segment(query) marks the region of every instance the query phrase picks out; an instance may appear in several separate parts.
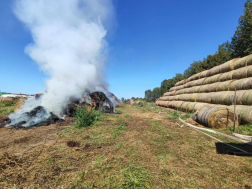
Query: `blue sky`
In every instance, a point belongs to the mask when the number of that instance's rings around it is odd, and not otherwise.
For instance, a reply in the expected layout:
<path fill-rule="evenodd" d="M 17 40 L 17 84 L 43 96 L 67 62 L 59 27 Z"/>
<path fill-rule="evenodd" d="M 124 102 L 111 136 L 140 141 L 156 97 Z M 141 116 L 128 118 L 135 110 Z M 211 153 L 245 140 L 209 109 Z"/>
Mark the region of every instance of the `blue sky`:
<path fill-rule="evenodd" d="M 106 72 L 107 72 L 107 81 L 110 86 L 110 91 L 120 98 L 143 97 L 145 90 L 160 86 L 161 81 L 171 78 L 177 73 L 181 73 L 195 60 L 201 60 L 209 54 L 213 54 L 217 49 L 219 44 L 231 39 L 238 24 L 238 18 L 243 12 L 243 6 L 246 0 L 214 0 L 210 1 L 194 0 L 183 0 L 179 1 L 161 0 L 115 0 L 116 23 L 110 32 L 107 39 L 109 44 L 109 55 Z M 24 51 L 25 46 L 33 41 L 28 30 L 16 18 L 13 13 L 12 8 L 13 0 L 1 0 L 0 11 L 0 91 L 8 92 L 33 94 L 38 92 L 45 86 L 44 81 L 46 77 Z"/>

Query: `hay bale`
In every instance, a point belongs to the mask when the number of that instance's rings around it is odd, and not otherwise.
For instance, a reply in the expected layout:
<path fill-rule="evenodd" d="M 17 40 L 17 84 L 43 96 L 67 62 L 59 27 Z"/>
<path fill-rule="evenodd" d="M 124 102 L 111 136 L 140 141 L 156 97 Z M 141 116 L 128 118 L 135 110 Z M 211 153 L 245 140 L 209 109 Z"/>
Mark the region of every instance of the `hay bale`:
<path fill-rule="evenodd" d="M 205 86 L 205 84 L 209 84 L 219 82 L 219 78 L 221 75 L 222 74 L 218 74 L 213 76 L 212 76 L 205 79 L 203 83 Z"/>
<path fill-rule="evenodd" d="M 181 97 L 177 100 L 185 101 L 189 101 L 190 99 L 190 95 L 188 94 L 183 94 L 179 96 Z"/>
<path fill-rule="evenodd" d="M 196 80 L 193 82 L 193 86 L 196 86 L 203 85 L 204 81 L 206 78 L 203 78 Z"/>
<path fill-rule="evenodd" d="M 185 92 L 184 93 L 185 89 L 180 89 L 182 90 L 177 90 L 175 94 L 175 95 L 184 94 Z"/>
<path fill-rule="evenodd" d="M 232 76 L 234 72 L 234 70 L 226 73 L 221 74 L 220 78 L 219 76 L 219 81 L 221 82 L 229 80 L 232 80 Z"/>
<path fill-rule="evenodd" d="M 242 101 L 241 99 L 242 102 L 242 105 L 252 105 L 252 90 L 247 90 L 242 97 Z"/>
<path fill-rule="evenodd" d="M 211 103 L 214 104 L 219 104 L 231 105 L 232 103 L 230 104 L 230 101 L 229 101 L 225 98 L 229 98 L 226 96 L 230 95 L 228 91 L 220 91 L 222 92 L 218 92 L 208 93 L 211 94 Z"/>
<path fill-rule="evenodd" d="M 191 81 L 185 84 L 185 88 L 193 87 L 194 86 L 194 82 L 196 81 Z"/>
<path fill-rule="evenodd" d="M 240 58 L 235 61 L 234 65 L 234 69 L 238 69 L 242 67 L 245 67 L 246 65 L 246 61 L 247 57 L 242 57 L 244 58 Z"/>
<path fill-rule="evenodd" d="M 208 83 L 207 85 L 202 85 L 199 92 L 201 93 L 205 93 L 208 92 L 209 88 L 209 87 Z"/>
<path fill-rule="evenodd" d="M 196 100 L 196 102 L 198 102 L 211 103 L 211 99 L 212 95 L 211 93 L 199 93 L 201 94 L 197 95 Z"/>
<path fill-rule="evenodd" d="M 217 88 L 220 83 L 221 82 L 218 82 L 210 84 L 209 83 L 208 87 L 205 92 L 216 92 Z"/>
<path fill-rule="evenodd" d="M 247 124 L 252 123 L 252 107 L 250 106 L 241 105 L 237 105 L 235 111 L 235 112 L 238 117 L 240 125 L 241 124 Z M 234 111 L 234 105 L 227 107 L 233 111 Z"/>
<path fill-rule="evenodd" d="M 248 67 L 247 72 L 247 77 L 252 77 L 252 66 L 248 66 L 247 69 Z"/>
<path fill-rule="evenodd" d="M 190 102 L 184 102 L 181 106 L 181 110 L 186 111 L 187 109 L 187 107 Z"/>
<path fill-rule="evenodd" d="M 246 60 L 246 62 L 247 66 L 252 65 L 252 54 L 248 56 Z"/>
<path fill-rule="evenodd" d="M 248 77 L 247 76 L 248 67 L 244 67 L 237 70 L 234 70 L 234 71 L 232 75 L 232 79 L 240 79 Z"/>
<path fill-rule="evenodd" d="M 193 93 L 200 93 L 200 88 L 203 86 L 196 86 L 194 89 Z"/>
<path fill-rule="evenodd" d="M 220 73 L 220 66 L 216 66 L 210 69 L 210 76 L 213 76 Z"/>
<path fill-rule="evenodd" d="M 190 88 L 189 88 L 186 90 L 187 94 L 193 93 L 195 88 L 196 87 L 192 87 Z"/>
<path fill-rule="evenodd" d="M 210 70 L 207 70 L 200 72 L 200 78 L 204 78 L 208 76 L 207 75 L 209 71 Z"/>
<path fill-rule="evenodd" d="M 194 106 L 198 103 L 194 102 L 191 102 L 187 105 L 186 112 L 194 112 Z"/>
<path fill-rule="evenodd" d="M 171 91 L 173 92 L 167 92 L 163 95 L 166 96 L 172 96 L 176 94 L 176 91 Z"/>
<path fill-rule="evenodd" d="M 176 83 L 175 86 L 183 85 L 185 83 L 185 79 L 183 80 L 182 80 Z"/>
<path fill-rule="evenodd" d="M 195 112 L 201 108 L 206 105 L 209 105 L 206 103 L 197 102 L 194 107 L 193 113 L 194 112 Z"/>
<path fill-rule="evenodd" d="M 194 94 L 190 94 L 189 101 L 193 102 L 197 102 L 196 101 L 197 96 L 201 93 L 192 93 Z"/>
<path fill-rule="evenodd" d="M 220 65 L 220 73 L 223 73 L 228 72 L 232 70 L 234 70 L 234 64 L 237 59 L 233 59 L 225 63 Z"/>
<path fill-rule="evenodd" d="M 228 80 L 230 81 L 218 82 L 218 87 L 217 85 L 216 91 L 229 91 L 230 84 L 233 84 L 231 83 L 235 81 L 233 80 Z"/>
<path fill-rule="evenodd" d="M 176 109 L 177 110 L 181 110 L 181 105 L 185 102 L 183 101 L 173 101 L 176 103 L 174 103 L 172 108 Z"/>
<path fill-rule="evenodd" d="M 243 90 L 252 89 L 252 78 L 246 78 L 242 79 L 233 81 L 230 85 L 229 90 L 234 91 L 236 87 L 236 90 Z"/>
<path fill-rule="evenodd" d="M 205 126 L 207 126 L 211 128 L 217 128 L 215 129 L 231 127 L 234 125 L 234 117 L 236 117 L 236 124 L 238 127 L 238 118 L 234 113 L 233 111 L 227 108 L 220 107 L 218 106 L 214 107 L 206 105 L 207 106 L 204 106 L 200 109 L 199 110 L 197 116 L 197 122 Z"/>

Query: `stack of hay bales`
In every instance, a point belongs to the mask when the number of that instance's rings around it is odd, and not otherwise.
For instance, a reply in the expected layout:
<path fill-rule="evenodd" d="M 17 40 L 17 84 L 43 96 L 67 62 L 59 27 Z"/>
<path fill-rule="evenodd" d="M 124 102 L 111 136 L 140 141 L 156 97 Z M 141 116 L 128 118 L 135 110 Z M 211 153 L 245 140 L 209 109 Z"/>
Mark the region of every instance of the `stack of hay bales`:
<path fill-rule="evenodd" d="M 217 107 L 226 109 L 229 111 L 230 115 L 233 114 L 234 106 L 233 106 L 235 90 L 236 90 L 236 105 L 237 103 L 236 115 L 238 115 L 240 123 L 245 124 L 252 123 L 252 55 L 244 57 L 231 60 L 221 65 L 215 67 L 209 70 L 204 71 L 199 73 L 192 76 L 187 79 L 177 82 L 174 87 L 171 88 L 169 92 L 165 93 L 156 103 L 156 105 L 171 108 L 188 112 L 194 112 L 202 110 L 205 106 L 213 108 Z M 202 121 L 205 125 L 209 125 L 206 121 Z"/>

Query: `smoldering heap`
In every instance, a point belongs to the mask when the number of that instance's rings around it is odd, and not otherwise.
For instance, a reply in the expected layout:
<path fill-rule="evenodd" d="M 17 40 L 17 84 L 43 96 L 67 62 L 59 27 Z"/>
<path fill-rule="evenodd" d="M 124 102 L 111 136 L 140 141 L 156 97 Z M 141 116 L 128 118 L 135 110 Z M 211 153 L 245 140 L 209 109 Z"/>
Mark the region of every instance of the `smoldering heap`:
<path fill-rule="evenodd" d="M 63 112 L 62 116 L 58 116 L 51 112 L 48 112 L 44 107 L 39 105 L 28 112 L 24 112 L 20 114 L 14 114 L 9 116 L 0 117 L 0 127 L 10 126 L 15 129 L 20 129 L 25 128 L 25 129 L 34 127 L 45 126 L 59 122 L 64 122 L 66 117 L 72 117 L 74 116 L 77 109 L 78 108 L 80 108 L 84 106 L 90 107 L 91 109 L 100 110 L 105 113 L 114 113 L 114 105 L 113 101 L 112 103 L 113 97 L 111 101 L 103 92 L 97 92 L 99 91 L 91 93 L 86 93 L 79 99 L 71 99 L 69 103 L 66 106 Z M 41 95 L 36 95 L 35 99 L 32 99 L 39 101 Z"/>

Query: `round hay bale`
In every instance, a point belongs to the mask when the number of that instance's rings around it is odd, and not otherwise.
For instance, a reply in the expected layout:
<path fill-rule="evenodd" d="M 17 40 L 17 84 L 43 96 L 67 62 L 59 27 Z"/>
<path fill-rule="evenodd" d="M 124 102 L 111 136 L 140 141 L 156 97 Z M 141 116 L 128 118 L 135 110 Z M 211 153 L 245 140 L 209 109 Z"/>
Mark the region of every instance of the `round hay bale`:
<path fill-rule="evenodd" d="M 193 86 L 196 86 L 203 85 L 204 81 L 206 78 L 203 78 L 196 80 L 193 82 Z"/>
<path fill-rule="evenodd" d="M 196 100 L 196 102 L 198 102 L 211 103 L 211 95 L 213 94 L 209 93 L 199 93 L 201 94 L 197 95 Z"/>
<path fill-rule="evenodd" d="M 189 94 L 194 92 L 195 87 L 190 87 L 192 88 L 187 88 L 189 89 L 185 91 Z"/>
<path fill-rule="evenodd" d="M 194 102 L 190 102 L 187 106 L 186 112 L 194 112 L 194 106 L 198 103 Z"/>
<path fill-rule="evenodd" d="M 232 79 L 240 79 L 248 77 L 247 76 L 248 67 L 243 67 L 243 68 L 236 70 L 235 69 L 232 75 Z"/>
<path fill-rule="evenodd" d="M 176 103 L 174 103 L 174 109 L 179 110 L 181 109 L 181 105 L 185 102 L 183 101 L 176 101 Z"/>
<path fill-rule="evenodd" d="M 186 111 L 187 107 L 190 102 L 184 102 L 181 106 L 181 110 Z"/>
<path fill-rule="evenodd" d="M 177 100 L 185 101 L 189 101 L 190 95 L 188 94 L 183 94 L 179 96 L 181 97 Z"/>
<path fill-rule="evenodd" d="M 236 60 L 237 59 L 233 59 L 221 65 L 220 66 L 220 73 L 223 73 L 228 72 L 234 69 L 234 64 Z"/>
<path fill-rule="evenodd" d="M 209 87 L 208 83 L 207 85 L 202 85 L 199 92 L 202 93 L 206 93 L 208 91 Z"/>
<path fill-rule="evenodd" d="M 196 81 L 191 81 L 187 83 L 186 84 L 187 89 L 189 87 L 193 87 L 194 86 L 194 82 Z"/>
<path fill-rule="evenodd" d="M 239 123 L 238 121 L 238 118 L 234 113 L 233 111 L 227 108 L 220 107 L 218 106 L 214 107 L 206 105 L 207 106 L 203 106 L 199 111 L 197 115 L 197 122 L 198 122 L 203 125 L 208 127 L 217 129 L 222 128 L 232 127 L 234 124 L 234 117 L 236 117 L 236 123 L 237 127 Z"/>
<path fill-rule="evenodd" d="M 182 80 L 176 83 L 175 86 L 183 85 L 185 83 L 185 79 L 183 80 Z"/>
<path fill-rule="evenodd" d="M 219 81 L 221 82 L 229 80 L 232 80 L 232 76 L 234 72 L 234 70 L 226 73 L 221 74 L 220 78 L 219 76 Z"/>
<path fill-rule="evenodd" d="M 205 70 L 205 71 L 200 72 L 200 78 L 204 78 L 207 77 L 207 72 L 208 74 L 209 70 Z"/>
<path fill-rule="evenodd" d="M 247 55 L 246 64 L 247 66 L 252 65 L 252 54 L 248 56 Z"/>
<path fill-rule="evenodd" d="M 230 81 L 218 82 L 218 87 L 217 85 L 216 91 L 229 91 L 230 84 L 233 84 L 231 83 L 235 81 L 233 80 L 228 80 Z"/>
<path fill-rule="evenodd" d="M 197 102 L 194 107 L 194 110 L 192 111 L 196 112 L 197 111 L 204 106 L 208 104 L 206 103 Z"/>
<path fill-rule="evenodd" d="M 242 105 L 252 105 L 252 90 L 247 90 L 242 97 Z"/>
<path fill-rule="evenodd" d="M 171 96 L 175 95 L 176 91 L 171 91 L 173 92 L 168 92 L 164 93 L 164 96 Z"/>
<path fill-rule="evenodd" d="M 190 89 L 192 88 L 186 88 L 185 90 L 184 88 L 184 92 L 183 90 L 184 94 L 186 94 L 190 93 Z"/>
<path fill-rule="evenodd" d="M 234 69 L 238 69 L 242 67 L 245 67 L 246 65 L 246 58 L 248 57 L 242 57 L 244 58 L 240 58 L 235 61 L 234 65 Z"/>
<path fill-rule="evenodd" d="M 219 74 L 206 78 L 203 83 L 204 84 L 208 84 L 215 83 L 219 81 L 219 76 L 220 78 L 221 74 Z"/>
<path fill-rule="evenodd" d="M 211 94 L 211 103 L 214 104 L 224 104 L 228 103 L 227 106 L 228 105 L 232 105 L 230 104 L 228 102 L 226 102 L 227 100 L 225 102 L 226 96 L 227 95 L 229 94 L 228 91 L 220 91 L 222 92 L 218 92 L 208 93 Z"/>
<path fill-rule="evenodd" d="M 209 83 L 208 87 L 205 92 L 216 92 L 217 88 L 220 83 L 221 82 L 218 82 L 210 84 Z"/>
<path fill-rule="evenodd" d="M 216 66 L 210 69 L 210 75 L 213 76 L 220 73 L 220 66 Z"/>
<path fill-rule="evenodd" d="M 236 90 L 234 89 L 239 90 L 243 90 L 252 89 L 252 78 L 243 78 L 245 79 L 236 80 L 231 83 L 229 89 L 232 91 Z"/>
<path fill-rule="evenodd" d="M 194 89 L 193 93 L 199 93 L 200 92 L 200 88 L 203 86 L 196 86 Z"/>
<path fill-rule="evenodd" d="M 252 77 L 252 66 L 248 66 L 247 69 L 248 67 L 247 72 L 247 77 Z"/>
<path fill-rule="evenodd" d="M 190 94 L 189 101 L 192 102 L 196 102 L 196 100 L 197 96 L 201 93 L 192 93 L 194 94 Z"/>
<path fill-rule="evenodd" d="M 250 106 L 241 105 L 237 105 L 235 111 L 235 112 L 238 117 L 240 125 L 241 124 L 247 124 L 252 123 L 252 107 Z M 227 107 L 233 111 L 234 111 L 234 105 Z"/>

